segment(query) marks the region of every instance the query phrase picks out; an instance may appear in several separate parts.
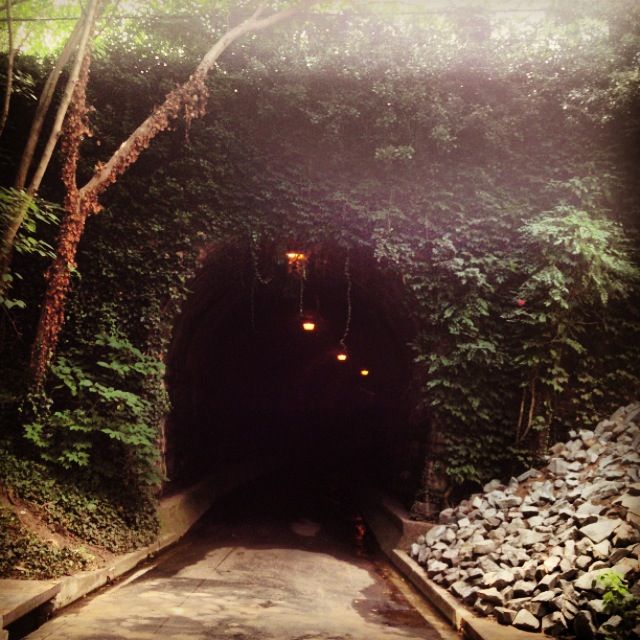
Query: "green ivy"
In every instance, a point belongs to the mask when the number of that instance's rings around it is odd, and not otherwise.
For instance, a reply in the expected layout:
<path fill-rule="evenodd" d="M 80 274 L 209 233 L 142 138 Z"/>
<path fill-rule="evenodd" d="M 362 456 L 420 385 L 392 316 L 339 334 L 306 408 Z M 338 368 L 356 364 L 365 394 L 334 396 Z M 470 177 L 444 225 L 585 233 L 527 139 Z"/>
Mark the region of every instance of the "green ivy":
<path fill-rule="evenodd" d="M 621 620 L 619 625 L 612 627 L 608 627 L 606 621 L 603 625 L 606 640 L 631 640 L 636 637 L 638 626 L 640 622 L 640 599 L 629 591 L 627 581 L 618 573 L 612 570 L 599 575 L 597 579 L 604 590 L 602 598 L 605 612 L 611 616 L 620 616 Z"/>
<path fill-rule="evenodd" d="M 137 484 L 157 485 L 160 480 L 158 450 L 154 420 L 159 412 L 166 410 L 167 404 L 161 394 L 149 395 L 147 389 L 160 387 L 164 371 L 163 363 L 155 356 L 144 354 L 113 326 L 97 334 L 92 342 L 69 350 L 66 354 L 59 356 L 51 369 L 52 379 L 49 396 L 30 399 L 37 417 L 24 425 L 25 436 L 41 453 L 43 459 L 60 465 L 66 469 L 88 466 L 93 461 L 94 467 L 109 476 L 116 476 L 122 473 L 122 462 L 127 461 L 126 468 Z M 94 454 L 100 450 L 100 458 Z"/>
<path fill-rule="evenodd" d="M 10 510 L 0 506 L 0 577 L 9 578 L 49 579 L 71 574 L 84 569 L 88 566 L 90 555 L 67 547 L 59 548 L 40 540 L 26 530 L 14 514 Z"/>

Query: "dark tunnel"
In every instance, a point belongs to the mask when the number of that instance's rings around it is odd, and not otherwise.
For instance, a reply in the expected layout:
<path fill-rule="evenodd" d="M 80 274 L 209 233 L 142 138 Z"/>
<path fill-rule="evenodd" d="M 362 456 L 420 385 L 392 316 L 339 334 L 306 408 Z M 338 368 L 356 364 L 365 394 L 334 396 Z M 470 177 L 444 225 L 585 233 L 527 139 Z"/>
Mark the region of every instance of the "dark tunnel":
<path fill-rule="evenodd" d="M 346 254 L 338 249 L 316 248 L 308 254 L 301 278 L 301 264 L 286 258 L 284 249 L 261 250 L 259 259 L 247 249 L 228 245 L 209 250 L 175 326 L 167 361 L 167 384 L 173 408 L 166 426 L 166 462 L 170 487 L 191 483 L 211 473 L 222 473 L 239 460 L 265 462 L 314 474 L 336 473 L 383 485 L 410 504 L 420 481 L 422 453 L 419 426 L 411 420 L 413 394 L 409 342 L 413 329 L 404 309 L 402 280 L 383 271 L 368 252 L 351 252 L 346 273 Z M 346 361 L 337 359 L 348 323 Z M 303 320 L 314 322 L 314 331 L 304 331 Z"/>

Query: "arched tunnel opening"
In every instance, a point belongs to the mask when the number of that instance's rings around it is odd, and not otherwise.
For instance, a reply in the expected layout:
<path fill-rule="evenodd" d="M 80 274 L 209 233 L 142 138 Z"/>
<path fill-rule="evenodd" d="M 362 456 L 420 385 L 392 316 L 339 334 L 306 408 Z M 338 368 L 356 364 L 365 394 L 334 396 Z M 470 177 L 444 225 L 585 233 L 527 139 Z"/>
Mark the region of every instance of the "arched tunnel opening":
<path fill-rule="evenodd" d="M 328 475 L 382 486 L 410 506 L 421 481 L 424 437 L 420 421 L 411 420 L 416 397 L 412 383 L 412 359 L 408 343 L 414 332 L 404 306 L 405 287 L 397 275 L 382 269 L 368 250 L 346 252 L 336 247 L 313 247 L 302 265 L 287 258 L 284 249 L 273 246 L 252 250 L 242 245 L 224 245 L 209 249 L 175 326 L 167 361 L 167 384 L 173 408 L 166 427 L 166 463 L 170 488 L 184 486 L 210 474 L 224 474 L 240 460 L 280 468 L 283 483 L 302 474 L 308 483 Z M 314 322 L 314 330 L 303 330 L 303 320 Z M 336 357 L 343 350 L 342 337 L 346 346 L 347 360 Z"/>

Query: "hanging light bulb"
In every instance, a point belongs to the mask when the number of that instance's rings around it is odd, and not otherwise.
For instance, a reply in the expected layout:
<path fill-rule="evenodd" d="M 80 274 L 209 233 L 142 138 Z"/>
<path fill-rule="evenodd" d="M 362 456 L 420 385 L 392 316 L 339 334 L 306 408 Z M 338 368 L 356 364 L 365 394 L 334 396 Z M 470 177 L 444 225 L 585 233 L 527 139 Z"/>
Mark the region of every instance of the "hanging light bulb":
<path fill-rule="evenodd" d="M 287 259 L 287 265 L 289 273 L 295 273 L 301 278 L 305 277 L 305 273 L 308 257 L 305 253 L 297 251 L 287 251 L 285 255 Z"/>
<path fill-rule="evenodd" d="M 348 356 L 346 352 L 341 352 L 336 355 L 336 359 L 341 362 L 345 362 L 348 358 Z"/>
<path fill-rule="evenodd" d="M 360 375 L 364 377 L 367 377 L 370 373 L 371 372 L 367 369 L 361 369 L 360 371 Z"/>
<path fill-rule="evenodd" d="M 316 327 L 316 323 L 310 320 L 303 320 L 302 325 L 302 329 L 307 332 L 311 332 L 315 331 Z"/>

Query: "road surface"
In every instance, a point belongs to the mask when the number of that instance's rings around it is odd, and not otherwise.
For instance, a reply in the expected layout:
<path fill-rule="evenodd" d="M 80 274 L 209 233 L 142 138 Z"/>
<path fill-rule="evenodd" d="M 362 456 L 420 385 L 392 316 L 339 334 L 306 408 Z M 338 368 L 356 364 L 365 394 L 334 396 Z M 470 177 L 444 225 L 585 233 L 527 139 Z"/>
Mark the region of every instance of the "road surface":
<path fill-rule="evenodd" d="M 459 637 L 439 619 L 389 566 L 371 540 L 363 522 L 340 491 L 324 481 L 310 487 L 307 481 L 281 476 L 243 490 L 217 505 L 181 542 L 116 585 L 71 606 L 27 637 L 31 640 L 110 640 L 120 638 L 143 640 L 170 638 L 180 640 L 228 639 L 241 640 L 452 640 Z"/>

